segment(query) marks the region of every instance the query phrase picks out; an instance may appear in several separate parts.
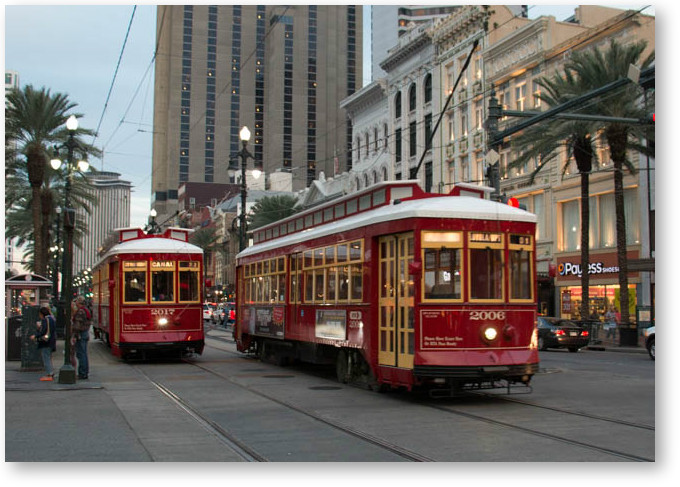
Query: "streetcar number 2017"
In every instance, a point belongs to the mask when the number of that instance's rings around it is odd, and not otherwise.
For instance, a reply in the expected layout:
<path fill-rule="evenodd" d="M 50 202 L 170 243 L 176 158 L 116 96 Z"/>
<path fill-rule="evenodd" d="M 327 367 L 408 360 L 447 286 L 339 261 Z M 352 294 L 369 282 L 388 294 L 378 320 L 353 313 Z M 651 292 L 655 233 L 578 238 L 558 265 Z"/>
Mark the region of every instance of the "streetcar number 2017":
<path fill-rule="evenodd" d="M 470 320 L 488 320 L 492 321 L 499 320 L 505 320 L 506 316 L 506 311 L 470 311 Z"/>

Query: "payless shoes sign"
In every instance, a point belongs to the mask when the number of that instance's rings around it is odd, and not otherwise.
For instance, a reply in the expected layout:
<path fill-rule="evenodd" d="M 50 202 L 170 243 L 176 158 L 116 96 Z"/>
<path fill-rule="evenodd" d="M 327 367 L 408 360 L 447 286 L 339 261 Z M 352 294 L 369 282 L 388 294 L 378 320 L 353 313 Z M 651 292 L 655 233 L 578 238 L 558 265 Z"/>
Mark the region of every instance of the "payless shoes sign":
<path fill-rule="evenodd" d="M 619 272 L 617 253 L 613 252 L 612 253 L 596 254 L 591 254 L 590 262 L 588 265 L 588 271 L 593 282 L 616 279 Z M 559 282 L 576 280 L 580 279 L 583 267 L 578 257 L 571 256 L 569 257 L 557 257 L 557 264 L 556 281 Z M 638 258 L 638 250 L 627 252 L 628 261 Z M 637 272 L 629 272 L 629 277 L 637 277 Z"/>

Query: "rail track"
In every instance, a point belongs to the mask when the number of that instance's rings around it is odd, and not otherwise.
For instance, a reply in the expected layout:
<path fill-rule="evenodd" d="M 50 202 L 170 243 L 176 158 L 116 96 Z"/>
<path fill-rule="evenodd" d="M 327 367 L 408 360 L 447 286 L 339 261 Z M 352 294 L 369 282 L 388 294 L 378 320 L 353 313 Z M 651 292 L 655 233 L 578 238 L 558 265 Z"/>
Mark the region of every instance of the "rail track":
<path fill-rule="evenodd" d="M 433 410 L 448 416 L 453 416 L 507 431 L 515 435 L 527 435 L 539 441 L 546 441 L 569 445 L 578 450 L 598 453 L 597 458 L 641 462 L 654 462 L 653 456 L 633 449 L 626 442 L 612 443 L 620 434 L 629 437 L 635 436 L 629 431 L 634 430 L 646 441 L 652 440 L 656 428 L 652 425 L 552 406 L 510 397 L 478 392 L 469 394 L 467 398 L 442 400 L 398 392 L 387 395 L 415 411 L 408 411 L 415 417 Z M 219 381 L 224 381 L 225 387 L 236 388 L 264 400 L 263 404 L 276 405 L 294 416 L 311 419 L 322 428 L 330 428 L 341 434 L 377 448 L 402 461 L 425 462 L 442 461 L 433 457 L 432 453 L 425 454 L 417 448 L 408 448 L 387 439 L 374 430 L 370 433 L 347 421 L 342 421 L 304 405 L 288 399 L 275 392 L 263 391 L 257 384 L 249 385 L 227 371 L 215 369 L 215 363 L 202 360 L 188 359 L 183 362 Z M 143 364 L 130 364 L 166 397 L 245 461 L 256 462 L 276 461 L 250 444 L 248 440 L 233 433 L 229 427 L 215 421 L 188 397 L 184 397 L 170 382 L 154 378 L 145 372 Z M 581 430 L 590 428 L 593 431 L 613 431 L 610 435 L 604 434 L 594 437 L 581 438 L 569 431 L 553 432 L 550 425 L 565 422 L 577 421 Z M 230 356 L 244 358 L 244 355 L 219 345 L 234 343 L 226 336 L 209 336 L 211 343 L 207 343 L 206 348 L 217 350 Z M 296 367 L 295 373 L 333 382 L 332 376 L 318 370 L 307 372 Z M 273 378 L 285 376 L 280 373 L 263 376 Z M 338 389 L 329 385 L 315 388 Z M 452 421 L 441 417 L 441 423 Z M 529 409 L 537 411 L 530 414 Z"/>

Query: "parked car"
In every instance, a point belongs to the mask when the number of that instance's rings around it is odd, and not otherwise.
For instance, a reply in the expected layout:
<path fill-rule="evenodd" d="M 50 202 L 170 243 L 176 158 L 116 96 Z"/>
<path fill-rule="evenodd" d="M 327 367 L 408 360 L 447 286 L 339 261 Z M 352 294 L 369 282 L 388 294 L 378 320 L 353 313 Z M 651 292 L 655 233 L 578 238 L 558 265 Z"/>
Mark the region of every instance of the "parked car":
<path fill-rule="evenodd" d="M 655 360 L 655 326 L 651 326 L 644 330 L 645 341 L 645 345 L 648 351 L 649 355 L 652 360 Z"/>
<path fill-rule="evenodd" d="M 538 316 L 538 346 L 539 350 L 545 350 L 549 348 L 566 348 L 571 352 L 578 352 L 579 349 L 588 345 L 590 338 L 588 327 L 580 325 L 570 320 L 558 318 Z"/>
<path fill-rule="evenodd" d="M 203 321 L 207 320 L 214 321 L 213 312 L 213 307 L 208 304 L 204 304 L 203 309 Z"/>

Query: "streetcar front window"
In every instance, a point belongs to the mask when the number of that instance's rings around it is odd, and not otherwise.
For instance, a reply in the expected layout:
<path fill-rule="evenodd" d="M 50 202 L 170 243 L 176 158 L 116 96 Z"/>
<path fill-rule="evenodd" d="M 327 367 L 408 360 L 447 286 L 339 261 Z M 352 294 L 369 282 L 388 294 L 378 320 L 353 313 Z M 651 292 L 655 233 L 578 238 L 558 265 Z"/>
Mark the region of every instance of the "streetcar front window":
<path fill-rule="evenodd" d="M 452 249 L 443 248 L 439 249 L 424 249 L 425 263 L 425 299 L 461 299 L 461 272 L 462 268 L 461 253 L 461 249 Z"/>
<path fill-rule="evenodd" d="M 510 300 L 527 301 L 533 299 L 533 270 L 532 266 L 533 260 L 533 236 L 529 235 L 511 234 L 509 244 L 509 261 L 510 283 Z"/>
<path fill-rule="evenodd" d="M 503 251 L 504 247 L 504 234 L 493 232 L 469 232 L 470 300 L 500 301 L 504 299 L 503 290 L 503 283 L 505 278 L 504 271 Z"/>
<path fill-rule="evenodd" d="M 427 231 L 422 234 L 424 272 L 423 279 L 423 300 L 462 300 L 463 275 L 463 246 L 462 231 Z"/>
<path fill-rule="evenodd" d="M 151 284 L 152 294 L 151 296 L 152 302 L 174 302 L 174 284 L 175 262 L 171 261 L 151 261 Z"/>
<path fill-rule="evenodd" d="M 470 295 L 471 299 L 488 300 L 502 300 L 503 267 L 502 250 L 486 248 L 486 249 L 470 249 L 471 277 Z"/>
<path fill-rule="evenodd" d="M 200 262 L 179 262 L 178 281 L 179 279 L 179 302 L 200 302 L 200 289 L 199 285 L 200 281 Z"/>
<path fill-rule="evenodd" d="M 147 262 L 131 262 L 123 262 L 124 280 L 124 303 L 133 303 L 146 302 L 146 272 Z"/>

